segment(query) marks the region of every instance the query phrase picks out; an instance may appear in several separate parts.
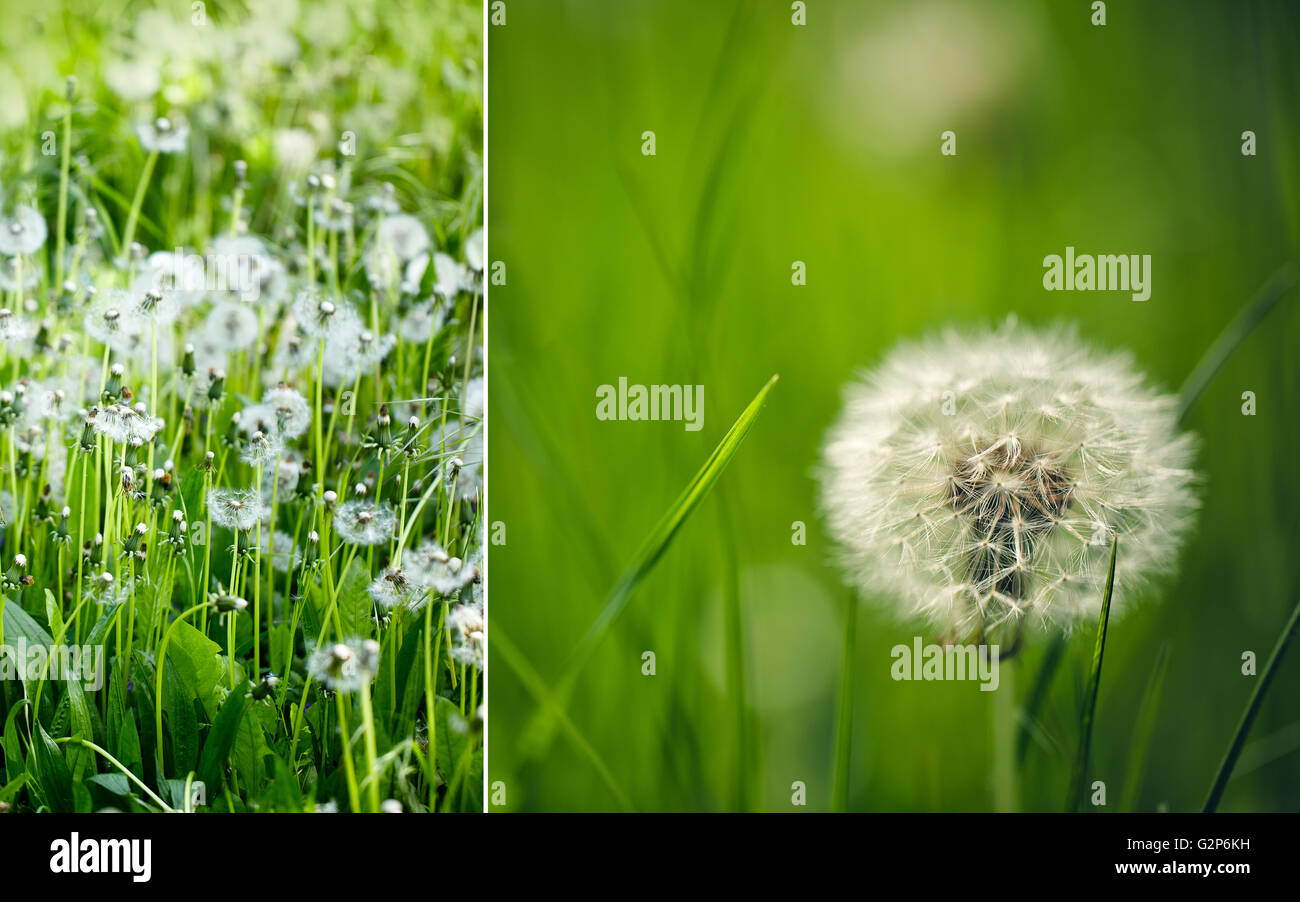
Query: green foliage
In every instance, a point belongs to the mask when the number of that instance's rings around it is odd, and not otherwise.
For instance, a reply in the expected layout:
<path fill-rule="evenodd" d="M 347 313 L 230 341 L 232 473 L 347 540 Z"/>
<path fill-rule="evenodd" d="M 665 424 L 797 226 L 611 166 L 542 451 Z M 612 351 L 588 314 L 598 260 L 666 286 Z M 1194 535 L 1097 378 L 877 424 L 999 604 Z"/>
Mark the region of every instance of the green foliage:
<path fill-rule="evenodd" d="M 481 802 L 481 630 L 465 628 L 482 606 L 482 42 L 479 4 L 465 0 L 359 10 L 338 0 L 222 5 L 193 22 L 189 5 L 51 6 L 48 19 L 16 14 L 0 35 L 0 229 L 21 245 L 0 252 L 0 549 L 0 645 L 38 649 L 44 664 L 0 682 L 0 804 L 10 811 L 297 811 L 389 808 L 470 811 Z M 79 673 L 68 673 L 61 652 L 85 652 Z M 443 754 L 422 744 L 443 723 Z"/>

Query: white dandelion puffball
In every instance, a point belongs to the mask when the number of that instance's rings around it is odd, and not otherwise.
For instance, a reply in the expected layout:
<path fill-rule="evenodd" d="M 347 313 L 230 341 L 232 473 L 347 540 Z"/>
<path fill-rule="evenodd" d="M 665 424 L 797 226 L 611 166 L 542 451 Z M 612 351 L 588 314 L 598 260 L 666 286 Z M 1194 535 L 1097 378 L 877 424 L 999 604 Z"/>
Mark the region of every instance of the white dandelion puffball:
<path fill-rule="evenodd" d="M 1112 615 L 1122 613 L 1135 589 L 1171 567 L 1195 509 L 1192 436 L 1178 433 L 1174 398 L 1152 389 L 1127 355 L 1101 352 L 1082 343 L 1072 329 L 1034 330 L 1010 320 L 1001 328 L 970 333 L 951 331 L 895 348 L 878 367 L 847 386 L 845 407 L 823 446 L 820 500 L 851 582 L 869 596 L 892 599 L 904 617 L 922 616 L 951 635 L 1030 625 L 1068 629 L 1077 623 L 1095 624 L 1102 605 L 1114 536 L 1119 540 Z"/>
<path fill-rule="evenodd" d="M 37 210 L 29 206 L 17 206 L 10 217 L 0 218 L 0 252 L 6 255 L 33 254 L 44 245 L 47 235 L 47 229 L 44 219 Z"/>
<path fill-rule="evenodd" d="M 383 543 L 394 537 L 394 531 L 397 525 L 396 512 L 386 504 L 373 505 L 363 500 L 352 500 L 339 505 L 334 514 L 333 521 L 335 532 L 346 543 L 365 546 Z"/>
<path fill-rule="evenodd" d="M 208 494 L 207 503 L 213 522 L 221 526 L 242 531 L 249 531 L 269 517 L 270 509 L 257 492 L 249 490 L 211 489 Z"/>

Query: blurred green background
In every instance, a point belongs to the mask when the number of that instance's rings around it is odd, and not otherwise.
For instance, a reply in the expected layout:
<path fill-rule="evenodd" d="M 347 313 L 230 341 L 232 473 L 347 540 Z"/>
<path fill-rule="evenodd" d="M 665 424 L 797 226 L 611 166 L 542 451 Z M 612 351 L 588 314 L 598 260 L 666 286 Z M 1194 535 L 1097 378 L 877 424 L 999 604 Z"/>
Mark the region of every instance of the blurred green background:
<path fill-rule="evenodd" d="M 489 289 L 489 519 L 505 524 L 507 543 L 490 547 L 490 783 L 505 785 L 505 810 L 605 810 L 624 805 L 641 810 L 791 810 L 792 782 L 805 783 L 809 810 L 830 808 L 845 590 L 817 513 L 812 469 L 846 381 L 898 341 L 951 323 L 1071 320 L 1097 345 L 1131 348 L 1152 379 L 1173 392 L 1222 329 L 1281 265 L 1300 256 L 1300 18 L 1290 3 L 1112 3 L 1100 28 L 1086 3 L 808 2 L 806 26 L 792 26 L 790 2 L 509 2 L 507 24 L 489 26 L 490 258 L 506 263 L 507 283 Z M 1135 809 L 1199 809 L 1254 682 L 1240 673 L 1244 649 L 1265 660 L 1296 599 L 1300 305 L 1292 292 L 1219 373 L 1189 419 L 1203 443 L 1204 509 L 1177 578 L 1111 626 L 1089 777 L 1107 782 L 1108 810 Z M 894 621 L 868 600 L 859 608 L 849 808 L 856 810 L 990 810 L 992 696 L 970 683 L 893 683 L 889 648 L 926 630 Z M 562 733 L 543 746 L 527 740 L 537 702 L 519 673 L 553 687 L 622 569 L 740 411 L 774 372 L 782 377 L 740 452 L 582 671 L 567 709 L 580 743 Z M 1220 810 L 1300 810 L 1300 652 L 1283 663 Z M 1050 690 L 1023 764 L 1021 806 L 1059 810 L 1065 794 L 1090 635 L 1075 635 Z M 1085 253 L 1151 253 L 1154 291 L 1146 304 L 1119 293 L 1045 292 L 1042 259 L 1070 245 Z M 601 422 L 594 417 L 597 385 L 628 382 L 704 384 L 707 414 L 699 433 L 672 422 Z M 744 631 L 745 715 L 728 689 L 723 598 L 730 584 L 738 591 Z M 1138 708 L 1162 646 L 1170 658 L 1147 755 L 1135 761 Z M 1001 668 L 1022 698 L 1044 653 L 1041 640 Z M 940 155 L 940 132 L 956 131 L 957 156 Z M 1242 392 L 1256 392 L 1258 415 L 1242 416 Z M 807 263 L 807 285 L 791 285 L 793 261 Z M 1242 156 L 1244 130 L 1257 134 L 1258 155 Z M 641 675 L 645 650 L 656 652 L 657 675 Z M 807 523 L 807 545 L 792 544 L 793 522 Z M 656 156 L 641 154 L 645 130 L 656 132 Z"/>

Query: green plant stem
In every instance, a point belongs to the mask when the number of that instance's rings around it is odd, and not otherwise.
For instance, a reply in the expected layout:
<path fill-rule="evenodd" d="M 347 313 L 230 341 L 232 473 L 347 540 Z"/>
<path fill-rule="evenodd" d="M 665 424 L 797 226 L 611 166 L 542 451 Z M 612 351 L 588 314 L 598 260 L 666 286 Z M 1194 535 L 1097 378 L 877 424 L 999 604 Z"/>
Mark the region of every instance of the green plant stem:
<path fill-rule="evenodd" d="M 145 192 L 150 180 L 159 155 L 159 151 L 155 150 L 148 154 L 135 192 L 121 240 L 120 254 L 129 255 L 136 227 L 143 203 Z"/>
<path fill-rule="evenodd" d="M 851 756 L 854 712 L 854 669 L 856 660 L 857 598 L 851 592 L 845 602 L 840 680 L 835 731 L 835 753 L 832 786 L 832 811 L 846 813 L 850 796 Z"/>

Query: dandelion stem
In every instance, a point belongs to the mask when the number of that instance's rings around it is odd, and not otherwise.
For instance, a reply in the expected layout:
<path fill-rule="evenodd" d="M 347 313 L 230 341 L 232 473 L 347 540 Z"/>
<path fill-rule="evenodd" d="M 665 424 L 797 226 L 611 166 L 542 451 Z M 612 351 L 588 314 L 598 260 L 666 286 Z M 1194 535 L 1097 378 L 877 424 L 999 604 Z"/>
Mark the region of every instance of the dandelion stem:
<path fill-rule="evenodd" d="M 851 754 L 854 712 L 854 676 L 858 602 L 856 596 L 850 593 L 845 603 L 840 681 L 835 732 L 835 752 L 832 791 L 832 811 L 847 812 L 850 793 L 851 767 Z"/>
<path fill-rule="evenodd" d="M 367 774 L 368 794 L 371 811 L 378 812 L 380 808 L 379 791 L 379 774 L 376 769 L 377 748 L 370 685 L 369 680 L 363 680 L 360 690 L 364 737 L 364 746 Z"/>
<path fill-rule="evenodd" d="M 56 225 L 55 274 L 55 290 L 62 290 L 64 278 L 69 179 L 71 152 L 71 129 L 73 104 L 70 96 L 64 111 L 58 203 Z"/>
<path fill-rule="evenodd" d="M 135 784 L 166 813 L 177 813 L 174 809 L 165 802 L 131 771 L 116 758 L 108 752 L 94 743 L 83 738 L 72 737 L 69 741 L 78 741 L 81 745 L 102 756 L 125 775 L 131 782 Z M 161 750 L 159 754 L 161 761 Z"/>
<path fill-rule="evenodd" d="M 144 196 L 160 152 L 154 149 L 148 153 L 135 193 L 121 240 L 120 251 L 123 255 L 129 255 L 133 241 L 137 223 L 143 203 Z"/>
<path fill-rule="evenodd" d="M 342 744 L 342 756 L 348 790 L 350 805 L 353 812 L 361 811 L 360 797 L 351 750 L 351 736 L 349 731 L 346 711 L 345 694 L 339 691 L 336 696 L 340 735 Z"/>

